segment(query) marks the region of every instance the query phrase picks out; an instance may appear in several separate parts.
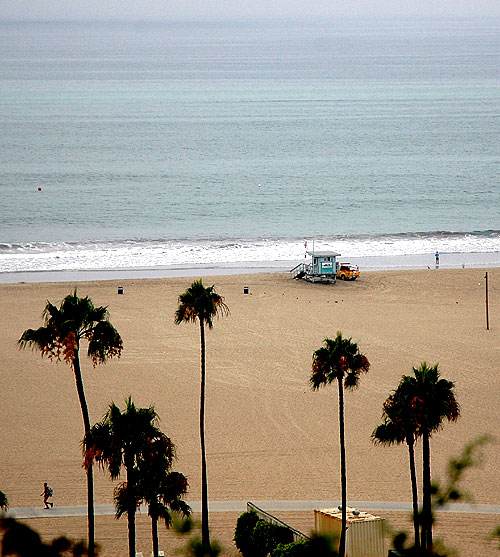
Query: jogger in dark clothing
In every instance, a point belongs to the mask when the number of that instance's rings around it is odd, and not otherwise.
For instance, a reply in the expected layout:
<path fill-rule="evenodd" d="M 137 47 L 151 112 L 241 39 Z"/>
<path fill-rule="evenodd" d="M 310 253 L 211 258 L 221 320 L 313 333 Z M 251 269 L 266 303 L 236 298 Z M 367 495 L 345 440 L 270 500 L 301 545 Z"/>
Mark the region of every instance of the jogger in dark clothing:
<path fill-rule="evenodd" d="M 44 490 L 42 494 L 39 495 L 44 497 L 44 501 L 45 509 L 48 509 L 53 507 L 53 502 L 49 502 L 48 500 L 53 494 L 53 490 L 49 487 L 47 483 L 44 483 Z"/>

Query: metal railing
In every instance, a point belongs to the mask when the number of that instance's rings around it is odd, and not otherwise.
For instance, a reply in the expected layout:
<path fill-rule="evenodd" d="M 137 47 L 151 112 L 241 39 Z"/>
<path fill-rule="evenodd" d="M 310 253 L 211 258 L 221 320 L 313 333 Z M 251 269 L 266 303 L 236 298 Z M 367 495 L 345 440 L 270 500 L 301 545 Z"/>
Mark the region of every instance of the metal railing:
<path fill-rule="evenodd" d="M 297 265 L 297 266 L 290 270 L 290 275 L 291 273 L 292 278 L 296 278 L 305 274 L 306 274 L 308 266 L 304 263 L 301 263 Z"/>
<path fill-rule="evenodd" d="M 272 515 L 261 509 L 251 502 L 247 502 L 247 511 L 254 511 L 258 514 L 259 518 L 269 523 L 284 527 L 288 529 L 292 532 L 294 542 L 297 541 L 310 539 L 309 537 L 297 530 L 291 527 L 279 519 Z"/>

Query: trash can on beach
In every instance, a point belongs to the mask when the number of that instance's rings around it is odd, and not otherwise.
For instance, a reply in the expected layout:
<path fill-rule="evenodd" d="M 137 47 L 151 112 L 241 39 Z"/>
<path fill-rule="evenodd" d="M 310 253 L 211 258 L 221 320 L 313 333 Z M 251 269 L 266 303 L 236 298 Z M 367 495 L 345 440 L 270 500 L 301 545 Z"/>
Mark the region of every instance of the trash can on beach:
<path fill-rule="evenodd" d="M 123 294 L 124 292 L 124 290 L 122 286 L 119 286 L 118 289 L 118 294 Z"/>
<path fill-rule="evenodd" d="M 248 286 L 244 286 L 243 291 L 244 294 L 248 294 L 249 292 L 249 288 Z"/>

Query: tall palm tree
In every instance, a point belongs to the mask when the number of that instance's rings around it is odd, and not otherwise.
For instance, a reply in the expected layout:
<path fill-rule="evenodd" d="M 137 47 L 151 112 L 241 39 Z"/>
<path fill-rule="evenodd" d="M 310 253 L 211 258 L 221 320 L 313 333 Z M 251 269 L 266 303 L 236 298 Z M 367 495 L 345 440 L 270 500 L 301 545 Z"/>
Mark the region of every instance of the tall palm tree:
<path fill-rule="evenodd" d="M 63 359 L 74 371 L 77 390 L 83 418 L 85 434 L 90 430 L 90 419 L 85 394 L 79 358 L 81 341 L 88 342 L 87 354 L 94 366 L 105 363 L 109 357 L 120 357 L 123 345 L 121 337 L 109 320 L 109 315 L 106 307 L 100 306 L 96 308 L 89 297 L 79 298 L 76 288 L 73 293 L 65 297 L 58 308 L 48 300 L 42 314 L 45 325 L 37 329 L 27 329 L 22 335 L 18 342 L 22 349 L 30 347 L 41 352 L 42 357 L 46 356 L 51 360 L 59 361 Z M 95 544 L 94 537 L 93 469 L 91 465 L 87 469 L 88 527 L 88 540 L 89 556 L 93 557 Z"/>
<path fill-rule="evenodd" d="M 175 324 L 199 321 L 200 329 L 201 353 L 201 382 L 200 405 L 200 432 L 202 467 L 202 544 L 205 551 L 210 551 L 210 540 L 208 514 L 208 494 L 205 437 L 205 385 L 206 381 L 205 358 L 205 326 L 212 330 L 214 317 L 226 315 L 230 312 L 222 297 L 217 293 L 214 285 L 205 288 L 201 279 L 194 282 L 184 293 L 179 296 L 179 305 L 175 314 Z"/>
<path fill-rule="evenodd" d="M 171 443 L 167 436 L 161 432 L 157 425 L 158 417 L 153 406 L 146 408 L 137 408 L 129 396 L 123 412 L 112 402 L 107 412 L 101 422 L 94 425 L 86 435 L 84 441 L 85 466 L 89 467 L 95 460 L 103 470 L 107 468 L 111 479 L 118 479 L 123 466 L 126 471 L 126 482 L 119 485 L 115 492 L 115 502 L 117 518 L 126 512 L 128 521 L 129 557 L 135 557 L 136 553 L 135 534 L 135 515 L 141 500 L 138 483 L 138 463 L 143 456 L 151 451 L 151 446 L 156 440 L 161 439 L 164 447 L 168 447 Z"/>
<path fill-rule="evenodd" d="M 357 344 L 353 342 L 351 338 L 345 339 L 339 330 L 335 339 L 326 338 L 323 346 L 313 353 L 312 373 L 310 380 L 313 389 L 317 390 L 321 387 L 336 381 L 338 385 L 339 411 L 339 424 L 341 459 L 342 521 L 342 526 L 339 544 L 339 557 L 345 557 L 345 541 L 347 517 L 346 512 L 347 503 L 346 486 L 346 468 L 344 422 L 344 388 L 354 389 L 358 386 L 360 374 L 368 371 L 370 366 L 368 359 L 360 352 Z"/>
<path fill-rule="evenodd" d="M 188 486 L 187 478 L 179 472 L 172 472 L 171 469 L 175 455 L 174 445 L 168 439 L 163 437 L 154 440 L 150 446 L 150 451 L 143 454 L 138 463 L 138 485 L 139 495 L 148 507 L 148 513 L 152 521 L 153 556 L 158 557 L 159 548 L 158 541 L 158 523 L 159 519 L 163 520 L 168 529 L 172 522 L 171 512 L 181 513 L 184 517 L 189 517 L 191 513 L 189 505 L 182 500 L 182 496 L 186 494 Z"/>
<path fill-rule="evenodd" d="M 418 493 L 415 460 L 414 447 L 416 440 L 416 425 L 411 412 L 411 407 L 405 399 L 398 388 L 387 399 L 383 406 L 383 423 L 377 426 L 372 433 L 372 438 L 373 442 L 384 445 L 400 444 L 406 442 L 408 447 L 411 485 L 412 489 L 413 512 L 413 516 L 415 543 L 415 548 L 419 551 L 420 545 L 418 505 Z"/>
<path fill-rule="evenodd" d="M 406 401 L 409 409 L 415 422 L 417 435 L 422 436 L 423 478 L 423 491 L 421 545 L 422 550 L 432 550 L 432 508 L 431 497 L 432 493 L 431 480 L 430 441 L 432 434 L 441 428 L 445 419 L 449 421 L 456 421 L 460 413 L 459 406 L 454 393 L 454 383 L 450 381 L 440 378 L 440 372 L 437 364 L 431 367 L 424 362 L 417 368 L 413 368 L 413 376 L 403 376 L 399 385 L 398 390 L 402 399 Z"/>

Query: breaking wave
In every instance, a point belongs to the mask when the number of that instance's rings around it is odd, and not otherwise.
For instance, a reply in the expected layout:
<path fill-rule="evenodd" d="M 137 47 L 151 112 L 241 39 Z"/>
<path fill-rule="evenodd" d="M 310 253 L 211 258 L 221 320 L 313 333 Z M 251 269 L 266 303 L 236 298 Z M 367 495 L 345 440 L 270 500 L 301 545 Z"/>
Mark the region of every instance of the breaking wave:
<path fill-rule="evenodd" d="M 119 241 L 0 243 L 0 272 L 80 270 L 146 269 L 179 265 L 257 263 L 302 260 L 306 250 L 333 250 L 348 258 L 430 254 L 438 250 L 442 253 L 481 253 L 500 252 L 500 231 L 495 230 L 468 232 L 438 231 L 434 232 L 320 237 L 313 238 L 265 238 L 238 240 L 232 238 L 213 240 L 174 240 L 160 239 L 154 240 L 132 239 Z"/>

